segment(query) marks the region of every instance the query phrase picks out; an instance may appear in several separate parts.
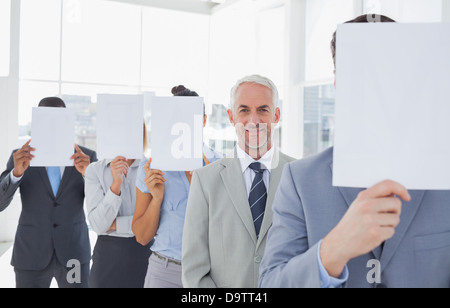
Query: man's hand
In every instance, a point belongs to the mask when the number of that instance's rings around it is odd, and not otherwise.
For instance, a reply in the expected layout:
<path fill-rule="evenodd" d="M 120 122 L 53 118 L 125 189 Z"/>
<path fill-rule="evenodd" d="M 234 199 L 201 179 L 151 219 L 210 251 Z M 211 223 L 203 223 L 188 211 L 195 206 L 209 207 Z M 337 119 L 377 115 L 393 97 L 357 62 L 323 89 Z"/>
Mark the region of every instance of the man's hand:
<path fill-rule="evenodd" d="M 396 228 L 400 221 L 400 217 L 402 204 L 401 199 L 408 202 L 411 198 L 405 187 L 394 181 L 386 180 L 375 185 L 361 192 L 351 205 L 345 215 L 338 224 L 322 241 L 320 255 L 323 265 L 330 275 L 334 277 L 339 277 L 349 260 L 367 253 L 374 249 L 393 236 Z"/>
<path fill-rule="evenodd" d="M 79 147 L 79 146 L 75 144 L 76 153 L 69 158 L 74 160 L 74 164 L 73 164 L 77 171 L 84 176 L 86 168 L 90 165 L 90 160 L 89 156 L 84 153 L 83 152 Z"/>
<path fill-rule="evenodd" d="M 13 154 L 14 163 L 14 167 L 13 174 L 15 177 L 20 178 L 25 172 L 25 171 L 29 168 L 31 160 L 35 157 L 31 153 L 31 151 L 35 151 L 35 148 L 30 147 L 29 145 L 31 141 L 30 139 L 27 143 L 22 146 L 22 148 L 17 151 Z"/>
<path fill-rule="evenodd" d="M 158 200 L 162 201 L 164 196 L 165 187 L 165 183 L 166 181 L 163 176 L 165 174 L 160 170 L 154 169 L 150 169 L 150 165 L 152 160 L 151 157 L 146 164 L 144 168 L 145 172 L 145 179 L 144 181 L 153 198 L 155 198 Z"/>

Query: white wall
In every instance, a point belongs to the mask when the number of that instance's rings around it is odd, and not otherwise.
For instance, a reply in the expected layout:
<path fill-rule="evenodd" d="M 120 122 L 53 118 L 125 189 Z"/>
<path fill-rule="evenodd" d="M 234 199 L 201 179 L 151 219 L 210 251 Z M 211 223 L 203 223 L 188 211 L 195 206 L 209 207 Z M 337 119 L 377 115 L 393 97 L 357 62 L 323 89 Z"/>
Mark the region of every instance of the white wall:
<path fill-rule="evenodd" d="M 0 170 L 4 170 L 12 150 L 18 146 L 18 108 L 19 66 L 20 14 L 20 0 L 11 1 L 11 14 L 10 57 L 10 75 L 7 77 L 0 78 L 0 89 L 1 97 L 0 106 L 1 110 L 0 115 L 0 145 Z M 17 194 L 10 207 L 0 214 L 0 242 L 13 240 L 20 210 L 19 196 Z"/>

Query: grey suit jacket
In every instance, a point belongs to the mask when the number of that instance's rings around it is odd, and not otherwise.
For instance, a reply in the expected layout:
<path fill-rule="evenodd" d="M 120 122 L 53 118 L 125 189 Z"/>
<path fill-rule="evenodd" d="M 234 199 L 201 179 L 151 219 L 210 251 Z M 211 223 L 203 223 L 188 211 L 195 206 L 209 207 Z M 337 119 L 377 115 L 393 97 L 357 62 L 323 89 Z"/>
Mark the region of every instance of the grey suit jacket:
<path fill-rule="evenodd" d="M 329 148 L 316 156 L 297 161 L 286 165 L 273 206 L 274 215 L 272 228 L 269 232 L 265 254 L 261 264 L 260 287 L 320 287 L 318 264 L 318 242 L 326 236 L 339 222 L 362 189 L 336 187 L 332 187 L 332 167 L 333 149 Z M 450 287 L 450 191 L 418 191 L 410 191 L 412 200 L 402 205 L 401 221 L 395 231 L 395 235 L 385 243 L 383 248 L 379 247 L 369 253 L 353 259 L 347 265 L 349 272 L 349 279 L 343 286 L 352 287 Z M 373 282 L 374 274 L 374 264 L 372 260 L 379 261 L 381 282 Z"/>
<path fill-rule="evenodd" d="M 16 233 L 11 264 L 18 269 L 27 270 L 42 270 L 48 265 L 55 252 L 60 263 L 65 266 L 68 260 L 75 259 L 84 264 L 90 262 L 91 251 L 84 209 L 84 180 L 81 174 L 73 167 L 66 167 L 56 197 L 53 194 L 50 182 L 45 167 L 29 167 L 20 181 L 13 185 L 10 180 L 10 173 L 14 166 L 12 154 L 7 164 L 7 168 L 0 177 L 0 211 L 4 210 L 11 202 L 18 188 L 19 189 L 22 205 L 22 209 Z M 89 155 L 91 162 L 97 161 L 97 157 L 95 152 L 80 146 L 85 154 Z"/>
<path fill-rule="evenodd" d="M 272 222 L 272 214 L 271 205 L 281 176 L 283 165 L 293 159 L 275 150 L 273 159 L 278 161 L 271 171 L 267 204 L 259 238 L 257 239 L 241 169 L 239 158 L 224 158 L 194 172 L 188 200 L 183 236 L 182 253 L 182 278 L 183 286 L 188 288 L 205 287 L 230 287 L 245 288 L 258 286 L 259 266 L 264 250 L 267 234 Z"/>

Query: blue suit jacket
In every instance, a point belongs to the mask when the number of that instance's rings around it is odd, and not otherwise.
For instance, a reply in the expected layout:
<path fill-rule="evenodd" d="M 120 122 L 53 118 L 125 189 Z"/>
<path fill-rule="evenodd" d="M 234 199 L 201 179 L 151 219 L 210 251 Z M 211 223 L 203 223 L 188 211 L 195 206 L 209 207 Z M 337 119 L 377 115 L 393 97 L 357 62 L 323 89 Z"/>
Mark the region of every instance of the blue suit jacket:
<path fill-rule="evenodd" d="M 318 244 L 339 222 L 362 189 L 336 187 L 332 186 L 332 167 L 333 149 L 330 148 L 315 156 L 290 163 L 285 166 L 278 190 L 273 205 L 273 224 L 269 232 L 264 256 L 260 268 L 259 286 L 264 287 L 321 287 L 317 260 Z M 395 230 L 395 236 L 384 243 L 384 248 L 378 247 L 369 253 L 353 259 L 348 263 L 349 277 L 344 286 L 351 287 L 450 287 L 450 191 L 418 191 L 409 191 L 412 201 L 403 203 L 400 223 Z M 380 261 L 381 275 L 381 283 L 369 283 L 373 267 L 369 261 L 374 259 Z"/>
<path fill-rule="evenodd" d="M 91 253 L 88 231 L 84 210 L 84 180 L 81 174 L 73 167 L 66 166 L 56 198 L 53 194 L 45 167 L 29 167 L 18 183 L 12 184 L 10 180 L 10 173 L 14 166 L 12 154 L 7 164 L 7 168 L 0 177 L 0 211 L 4 210 L 11 202 L 17 189 L 19 189 L 22 203 L 22 209 L 16 233 L 11 264 L 18 269 L 27 270 L 42 270 L 49 264 L 54 252 L 61 264 L 65 266 L 70 259 L 75 259 L 84 264 L 90 261 Z M 97 161 L 97 157 L 95 152 L 80 146 L 85 154 L 89 155 L 91 162 Z"/>

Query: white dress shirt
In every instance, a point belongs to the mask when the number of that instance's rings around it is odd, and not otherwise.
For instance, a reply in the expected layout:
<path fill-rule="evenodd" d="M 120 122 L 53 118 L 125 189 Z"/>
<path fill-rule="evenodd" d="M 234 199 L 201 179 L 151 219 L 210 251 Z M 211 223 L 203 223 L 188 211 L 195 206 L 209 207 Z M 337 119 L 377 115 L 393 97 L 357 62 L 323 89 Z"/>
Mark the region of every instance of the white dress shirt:
<path fill-rule="evenodd" d="M 274 146 L 257 161 L 248 155 L 245 151 L 241 149 L 239 145 L 236 146 L 237 150 L 237 157 L 239 158 L 243 175 L 245 186 L 247 193 L 247 197 L 249 196 L 252 184 L 256 174 L 249 166 L 251 164 L 255 162 L 259 162 L 264 165 L 268 169 L 264 171 L 263 175 L 263 179 L 267 192 L 269 189 L 270 174 L 272 167 L 272 162 L 274 151 Z"/>

